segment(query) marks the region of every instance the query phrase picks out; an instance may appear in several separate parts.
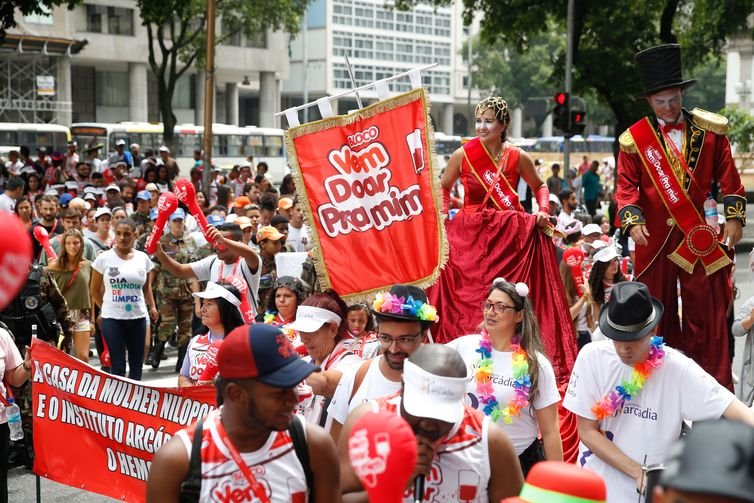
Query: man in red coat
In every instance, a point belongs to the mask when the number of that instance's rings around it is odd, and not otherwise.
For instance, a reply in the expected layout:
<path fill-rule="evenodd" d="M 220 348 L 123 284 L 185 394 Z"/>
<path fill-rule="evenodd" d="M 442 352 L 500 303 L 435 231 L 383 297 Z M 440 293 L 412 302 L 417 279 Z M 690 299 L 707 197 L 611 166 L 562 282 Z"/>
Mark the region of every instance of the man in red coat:
<path fill-rule="evenodd" d="M 674 43 L 640 51 L 636 57 L 645 90 L 638 96 L 646 99 L 655 114 L 639 120 L 621 135 L 616 198 L 621 226 L 636 243 L 635 271 L 637 280 L 646 284 L 653 296 L 661 300 L 666 308 L 657 333 L 665 337 L 669 345 L 686 353 L 722 384 L 732 389 L 726 312 L 732 297 L 731 268 L 732 247 L 742 238 L 742 227 L 745 223 L 745 193 L 731 155 L 726 118 L 700 109 L 689 111 L 682 108 L 682 91 L 696 80 L 682 80 L 680 47 Z M 703 207 L 715 182 L 722 192 L 726 220 L 720 242 L 717 229 L 706 225 Z M 682 309 L 678 310 L 679 286 Z"/>

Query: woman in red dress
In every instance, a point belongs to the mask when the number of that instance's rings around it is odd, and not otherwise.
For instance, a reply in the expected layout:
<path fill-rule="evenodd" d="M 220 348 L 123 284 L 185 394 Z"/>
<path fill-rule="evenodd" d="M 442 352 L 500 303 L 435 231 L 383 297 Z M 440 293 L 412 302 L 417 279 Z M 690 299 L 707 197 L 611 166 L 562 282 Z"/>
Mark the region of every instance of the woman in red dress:
<path fill-rule="evenodd" d="M 523 282 L 531 286 L 531 297 L 541 328 L 543 341 L 559 381 L 567 380 L 576 354 L 576 340 L 552 242 L 552 226 L 549 220 L 549 191 L 537 172 L 530 156 L 506 140 L 510 116 L 507 104 L 501 97 L 490 97 L 481 101 L 475 109 L 477 137 L 463 145 L 450 158 L 442 179 L 444 203 L 448 202 L 450 191 L 459 178 L 464 188 L 464 206 L 446 226 L 450 250 L 449 260 L 438 282 L 427 291 L 430 302 L 438 307 L 441 317 L 434 333 L 438 342 L 445 342 L 467 334 L 474 333 L 482 319 L 481 305 L 487 292 L 487 287 L 495 278 L 502 277 L 511 282 Z M 537 214 L 532 216 L 524 212 L 516 192 L 521 179 L 531 188 L 539 207 Z"/>

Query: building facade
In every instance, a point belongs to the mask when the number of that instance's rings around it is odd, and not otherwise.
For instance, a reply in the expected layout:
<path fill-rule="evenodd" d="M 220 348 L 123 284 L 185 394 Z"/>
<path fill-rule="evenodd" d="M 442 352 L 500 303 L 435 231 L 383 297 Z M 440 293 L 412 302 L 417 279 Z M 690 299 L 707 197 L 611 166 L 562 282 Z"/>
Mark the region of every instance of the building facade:
<path fill-rule="evenodd" d="M 0 48 L 0 66 L 6 78 L 0 80 L 0 122 L 51 122 L 67 125 L 76 122 L 159 121 L 156 79 L 148 64 L 149 46 L 148 35 L 133 0 L 85 0 L 71 11 L 61 7 L 53 8 L 47 15 L 16 16 L 17 27 L 9 31 Z M 273 116 L 279 109 L 282 83 L 289 75 L 288 34 L 268 31 L 248 41 L 245 36 L 235 36 L 216 50 L 215 122 L 237 125 L 277 126 L 280 122 Z M 177 83 L 173 104 L 178 123 L 202 124 L 204 112 L 204 72 L 192 67 Z M 222 34 L 222 23 L 218 20 L 216 31 Z"/>
<path fill-rule="evenodd" d="M 323 97 L 335 95 L 354 87 L 347 70 L 345 55 L 349 58 L 357 87 L 435 62 L 439 65 L 422 73 L 423 84 L 430 91 L 431 113 L 436 130 L 449 134 L 469 134 L 470 119 L 479 96 L 475 89 L 469 97 L 468 74 L 468 62 L 462 49 L 468 38 L 468 30 L 464 28 L 462 15 L 463 3 L 457 0 L 452 7 L 438 8 L 419 6 L 408 12 L 397 11 L 386 4 L 385 0 L 314 0 L 309 6 L 305 22 L 306 28 L 291 42 L 290 78 L 283 81 L 282 98 L 284 109 Z M 337 113 L 344 113 L 357 108 L 355 97 L 351 95 L 332 101 L 332 110 Z M 410 91 L 409 78 L 390 83 L 392 92 Z M 376 92 L 371 89 L 360 93 L 363 102 L 372 102 L 378 98 Z M 313 106 L 304 119 L 313 120 L 319 118 L 318 110 Z"/>

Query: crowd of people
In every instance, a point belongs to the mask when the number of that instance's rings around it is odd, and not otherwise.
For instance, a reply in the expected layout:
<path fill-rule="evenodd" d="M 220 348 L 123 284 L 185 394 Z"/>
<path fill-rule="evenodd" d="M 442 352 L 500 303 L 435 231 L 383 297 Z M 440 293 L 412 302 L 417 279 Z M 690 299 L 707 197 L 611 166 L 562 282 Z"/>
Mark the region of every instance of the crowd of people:
<path fill-rule="evenodd" d="M 262 163 L 246 162 L 223 174 L 214 168 L 209 188 L 201 186 L 202 161 L 191 168 L 189 177 L 210 227 L 203 232 L 194 216 L 182 205 L 169 215 L 154 253 L 146 253 L 160 198 L 181 175 L 166 146 L 155 156 L 121 144 L 105 163 L 79 159 L 75 142 L 66 154 L 10 157 L 0 207 L 16 213 L 34 237 L 35 261 L 23 291 L 0 316 L 8 328 L 0 330 L 0 368 L 22 405 L 29 418 L 29 326 L 35 325 L 39 338 L 88 362 L 92 338 L 103 370 L 140 381 L 145 365 L 157 370 L 171 345 L 177 347 L 176 386 L 216 386 L 219 408 L 175 436 L 155 454 L 147 485 L 147 501 L 214 501 L 215 494 L 236 494 L 239 501 L 368 501 L 362 470 L 352 462 L 350 439 L 360 419 L 375 411 L 404 419 L 416 437 L 417 460 L 404 493 L 405 501 L 544 502 L 555 492 L 564 501 L 627 502 L 654 496 L 657 501 L 754 501 L 754 442 L 753 390 L 751 361 L 744 366 L 739 399 L 733 393 L 731 367 L 698 356 L 714 338 L 693 340 L 680 349 L 664 338 L 669 312 L 678 323 L 678 299 L 688 279 L 672 281 L 674 301 L 666 301 L 656 281 L 646 281 L 645 245 L 656 233 L 650 206 L 631 200 L 647 182 L 630 156 L 639 156 L 640 128 L 621 140 L 617 194 L 611 205 L 598 204 L 613 173 L 586 159 L 575 178 L 543 177 L 542 165 L 505 141 L 510 115 L 502 98 L 484 99 L 476 109 L 477 138 L 454 153 L 442 178 L 446 213 L 453 204 L 462 208 L 447 224 L 452 257 L 438 284 L 427 291 L 401 283 L 377 294 L 372 302 L 347 304 L 336 291 L 320 288 L 299 198 L 290 174 L 275 189 Z M 714 118 L 680 112 L 680 91 L 688 83 L 654 76 L 644 94 L 659 120 L 707 130 L 715 137 Z M 723 295 L 725 264 L 706 262 L 709 253 L 686 257 L 696 282 L 710 277 L 708 295 Z M 499 253 L 522 253 L 510 229 L 531 236 L 532 253 L 497 262 L 491 250 L 468 250 L 470 228 L 479 243 L 493 242 Z M 730 199 L 713 241 L 735 245 L 743 218 Z M 745 350 L 751 352 L 754 300 L 747 301 L 732 320 L 731 336 L 748 336 Z M 278 274 L 280 253 L 302 253 L 301 275 Z M 562 427 L 568 416 L 578 424 L 578 447 L 565 445 Z M 7 472 L 8 428 L 0 414 L 0 467 Z M 527 184 L 536 202 L 528 212 L 511 187 Z M 739 190 L 729 172 L 719 172 L 722 191 L 734 198 Z M 658 487 L 649 487 L 648 467 L 668 462 Z M 686 441 L 672 451 L 688 424 L 723 419 L 730 423 L 695 424 Z M 664 46 L 650 54 L 674 57 L 677 46 Z M 505 197 L 489 196 L 500 181 Z M 668 264 L 648 266 L 670 275 Z M 460 183 L 464 201 L 452 199 Z M 374 452 L 385 460 L 389 454 L 378 446 Z M 33 433 L 27 419 L 27 444 Z M 693 316 L 681 311 L 684 324 Z"/>

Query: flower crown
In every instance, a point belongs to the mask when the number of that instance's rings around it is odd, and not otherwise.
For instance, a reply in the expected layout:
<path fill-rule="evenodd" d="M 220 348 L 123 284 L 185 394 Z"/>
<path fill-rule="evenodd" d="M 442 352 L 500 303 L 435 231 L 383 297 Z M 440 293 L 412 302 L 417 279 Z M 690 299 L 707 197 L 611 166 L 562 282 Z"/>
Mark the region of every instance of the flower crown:
<path fill-rule="evenodd" d="M 407 298 L 395 296 L 387 292 L 378 293 L 372 305 L 373 310 L 378 313 L 395 314 L 415 317 L 418 321 L 437 321 L 438 317 L 436 308 L 433 306 L 420 300 L 415 300 L 411 295 Z"/>
<path fill-rule="evenodd" d="M 529 292 L 529 288 L 524 282 L 519 282 L 514 284 L 512 283 L 517 294 L 523 298 L 528 297 Z M 493 288 L 502 283 L 510 283 L 503 278 L 499 277 L 493 281 Z"/>

